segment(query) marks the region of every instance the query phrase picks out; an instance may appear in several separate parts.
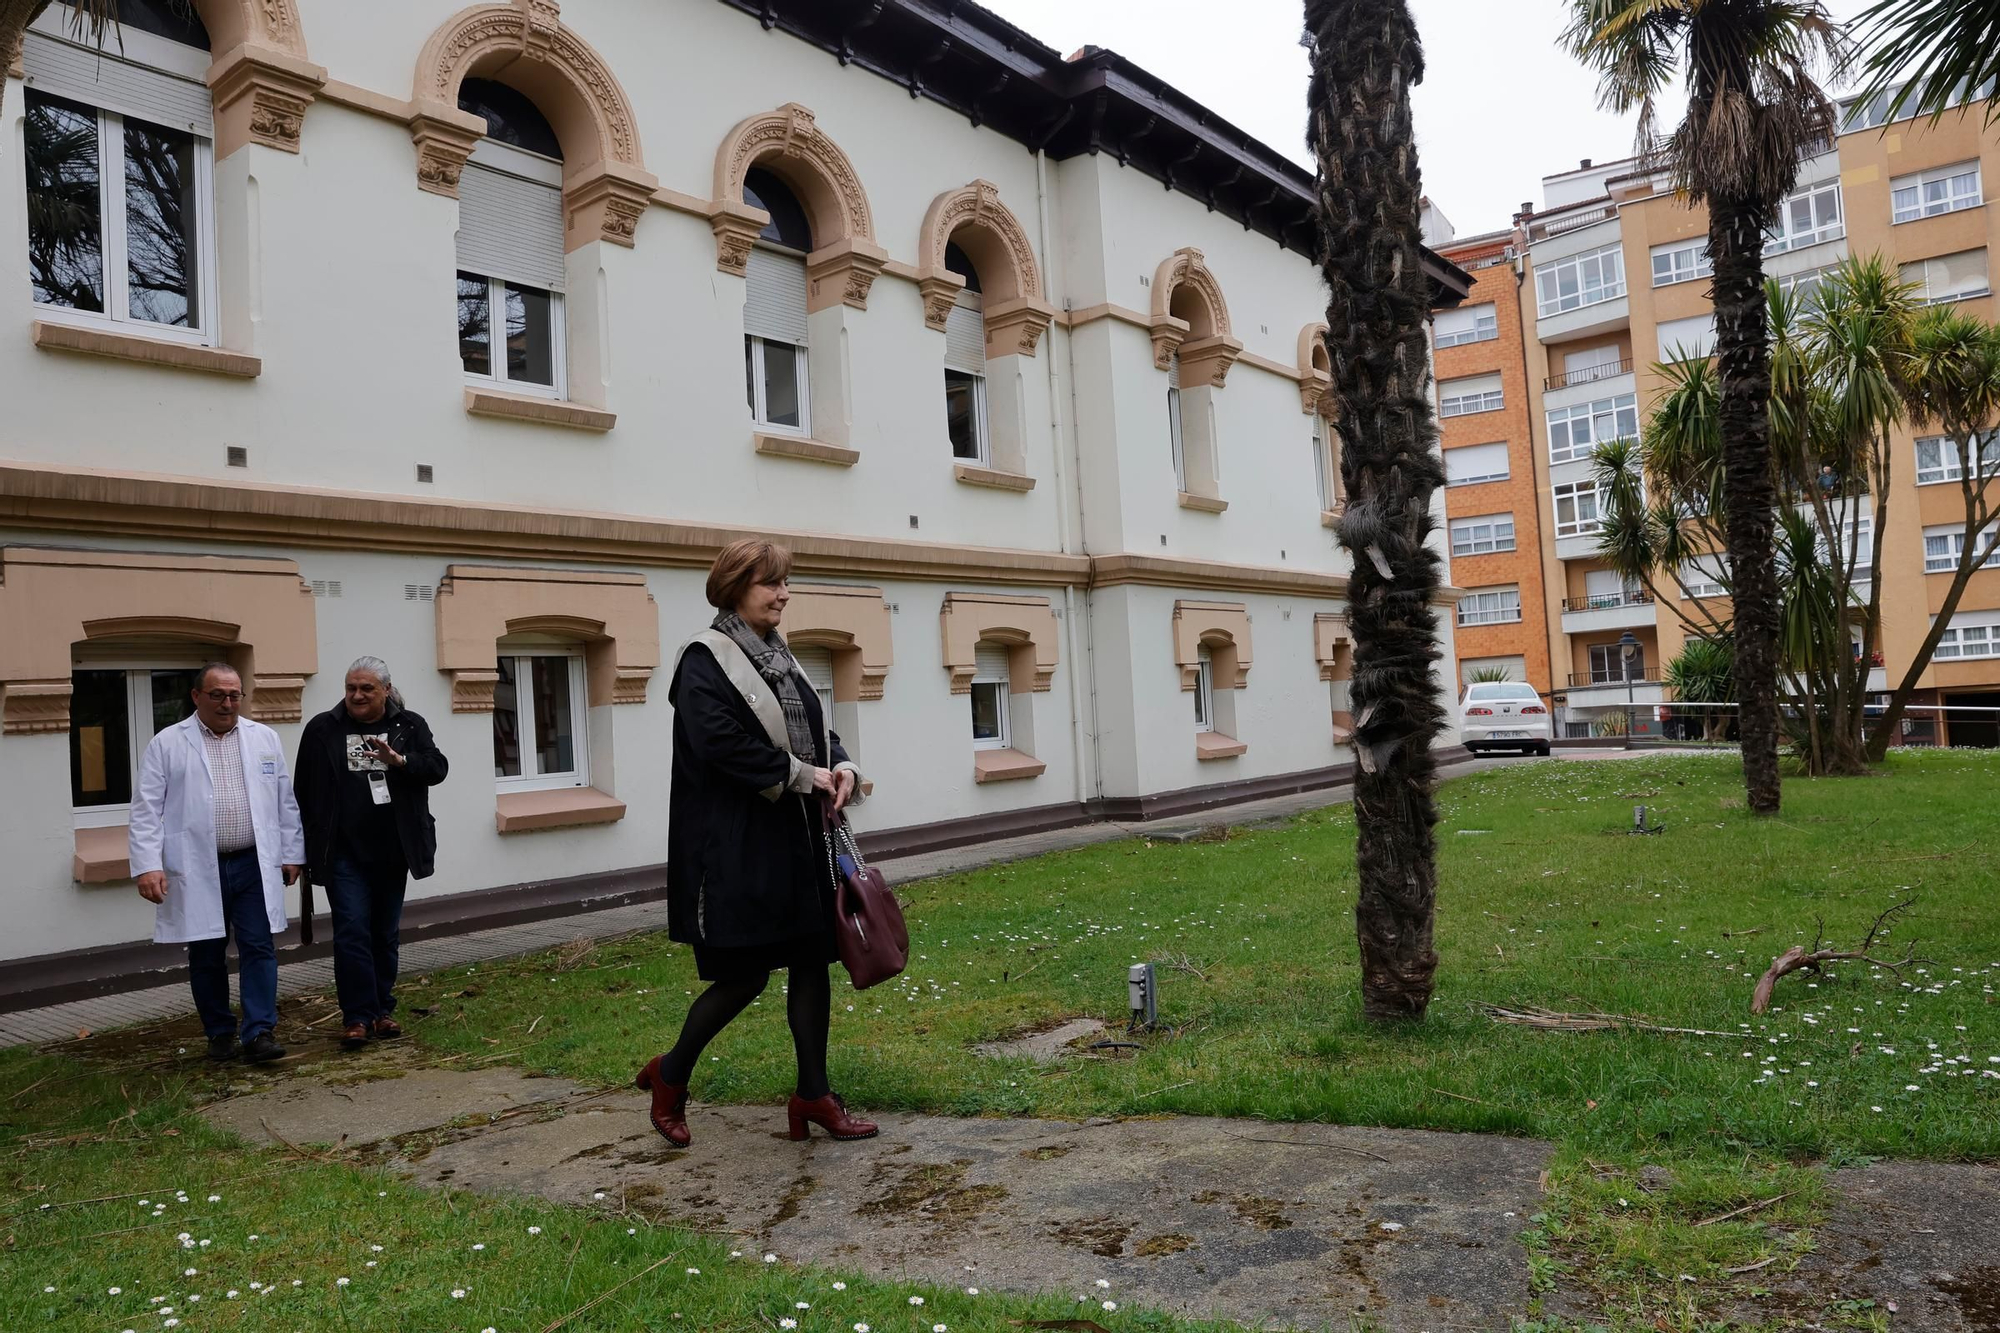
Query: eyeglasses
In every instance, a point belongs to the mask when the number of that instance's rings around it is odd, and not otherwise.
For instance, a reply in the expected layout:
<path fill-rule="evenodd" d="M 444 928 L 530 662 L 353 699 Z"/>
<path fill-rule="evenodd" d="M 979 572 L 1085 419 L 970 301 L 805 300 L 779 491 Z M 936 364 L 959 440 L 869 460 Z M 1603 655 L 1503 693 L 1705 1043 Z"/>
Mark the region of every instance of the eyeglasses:
<path fill-rule="evenodd" d="M 204 692 L 206 697 L 213 702 L 219 703 L 232 702 L 240 702 L 244 696 L 240 691 L 217 691 L 211 690 Z"/>

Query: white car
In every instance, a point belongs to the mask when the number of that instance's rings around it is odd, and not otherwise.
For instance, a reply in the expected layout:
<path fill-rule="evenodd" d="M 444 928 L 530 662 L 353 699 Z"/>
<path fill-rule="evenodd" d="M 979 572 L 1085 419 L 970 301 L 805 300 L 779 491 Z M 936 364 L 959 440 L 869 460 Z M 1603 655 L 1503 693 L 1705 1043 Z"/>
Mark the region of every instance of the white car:
<path fill-rule="evenodd" d="M 1461 739 L 1466 748 L 1476 754 L 1492 750 L 1512 750 L 1549 756 L 1552 736 L 1551 716 L 1547 705 L 1530 685 L 1518 682 L 1480 682 L 1467 685 L 1461 703 Z"/>

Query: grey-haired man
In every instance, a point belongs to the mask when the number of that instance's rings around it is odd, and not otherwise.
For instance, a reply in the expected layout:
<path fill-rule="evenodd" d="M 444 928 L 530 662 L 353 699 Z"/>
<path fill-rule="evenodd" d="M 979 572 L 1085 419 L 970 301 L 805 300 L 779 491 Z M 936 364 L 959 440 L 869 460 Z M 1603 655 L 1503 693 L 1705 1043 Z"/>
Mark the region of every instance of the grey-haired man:
<path fill-rule="evenodd" d="M 313 879 L 326 889 L 333 924 L 336 988 L 343 1015 L 342 1046 L 353 1050 L 373 1039 L 402 1035 L 394 1017 L 401 915 L 408 876 L 425 879 L 434 871 L 435 831 L 428 813 L 428 788 L 444 781 L 449 767 L 423 718 L 404 707 L 382 659 L 363 656 L 347 670 L 343 700 L 307 723 L 298 753 L 295 786 L 304 827 L 307 861 Z"/>

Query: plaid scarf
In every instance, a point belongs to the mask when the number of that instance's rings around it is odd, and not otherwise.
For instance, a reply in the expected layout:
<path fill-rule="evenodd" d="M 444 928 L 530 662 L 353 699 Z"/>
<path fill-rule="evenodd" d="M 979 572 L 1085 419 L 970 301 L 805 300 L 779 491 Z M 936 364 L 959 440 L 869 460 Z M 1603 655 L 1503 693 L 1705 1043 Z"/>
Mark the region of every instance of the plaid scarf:
<path fill-rule="evenodd" d="M 746 655 L 777 696 L 783 709 L 792 754 L 803 763 L 817 765 L 819 761 L 815 737 L 798 688 L 797 666 L 781 635 L 775 630 L 760 638 L 737 613 L 727 612 L 718 615 L 711 625 L 713 629 L 728 636 Z"/>

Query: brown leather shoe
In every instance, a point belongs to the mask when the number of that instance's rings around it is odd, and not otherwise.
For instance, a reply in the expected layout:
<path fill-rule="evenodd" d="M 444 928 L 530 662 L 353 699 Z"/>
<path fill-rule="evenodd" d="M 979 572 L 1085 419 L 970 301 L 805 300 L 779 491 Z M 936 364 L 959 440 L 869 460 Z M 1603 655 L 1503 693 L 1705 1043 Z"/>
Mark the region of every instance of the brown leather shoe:
<path fill-rule="evenodd" d="M 403 1028 L 392 1018 L 386 1016 L 377 1019 L 373 1026 L 373 1036 L 378 1039 L 391 1039 L 400 1038 L 403 1034 Z"/>
<path fill-rule="evenodd" d="M 879 1128 L 876 1124 L 850 1116 L 841 1098 L 830 1092 L 819 1099 L 807 1102 L 794 1094 L 788 1104 L 789 1136 L 792 1141 L 806 1141 L 810 1136 L 809 1123 L 818 1125 L 836 1140 L 859 1140 L 878 1135 Z"/>
<path fill-rule="evenodd" d="M 346 1026 L 341 1037 L 341 1048 L 348 1050 L 355 1050 L 366 1046 L 370 1038 L 370 1028 L 367 1023 L 357 1022 Z"/>
<path fill-rule="evenodd" d="M 638 1072 L 634 1082 L 635 1087 L 651 1093 L 650 1120 L 657 1132 L 676 1147 L 685 1148 L 691 1144 L 691 1134 L 685 1117 L 688 1095 L 686 1086 L 667 1083 L 660 1077 L 660 1066 L 663 1056 L 656 1056 Z"/>

